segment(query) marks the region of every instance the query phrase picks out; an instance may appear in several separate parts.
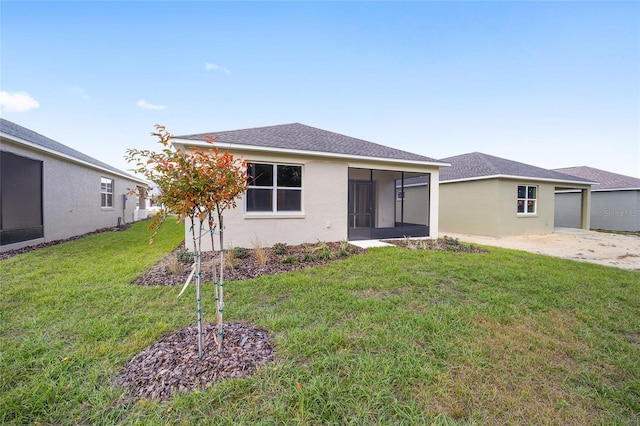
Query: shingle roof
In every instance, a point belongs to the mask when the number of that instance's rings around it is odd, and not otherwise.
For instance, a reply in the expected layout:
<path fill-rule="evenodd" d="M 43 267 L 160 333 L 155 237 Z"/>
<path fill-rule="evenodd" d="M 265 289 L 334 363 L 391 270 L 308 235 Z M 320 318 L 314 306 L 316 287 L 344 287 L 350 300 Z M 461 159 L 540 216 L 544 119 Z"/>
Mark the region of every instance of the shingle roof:
<path fill-rule="evenodd" d="M 580 166 L 578 167 L 559 168 L 554 170 L 559 172 L 593 181 L 599 182 L 599 185 L 594 186 L 592 190 L 596 191 L 618 189 L 635 189 L 640 190 L 640 179 L 624 175 L 614 173 L 586 166 Z"/>
<path fill-rule="evenodd" d="M 288 124 L 226 131 L 220 131 L 180 136 L 175 136 L 174 139 L 204 141 L 206 135 L 217 136 L 216 143 L 227 143 L 257 147 L 299 151 L 306 151 L 353 156 L 359 156 L 434 163 L 439 163 L 438 160 L 359 139 L 328 131 L 297 123 Z"/>
<path fill-rule="evenodd" d="M 23 140 L 49 151 L 53 151 L 64 156 L 108 170 L 120 175 L 127 176 L 136 181 L 141 182 L 145 182 L 138 178 L 118 169 L 85 154 L 60 143 L 33 131 L 23 127 L 5 119 L 0 118 L 0 131 L 12 136 Z"/>
<path fill-rule="evenodd" d="M 514 161 L 477 152 L 473 152 L 443 159 L 440 161 L 450 163 L 452 167 L 448 167 L 440 169 L 440 181 L 443 182 L 461 180 L 469 180 L 501 176 L 514 176 L 528 178 L 536 180 L 547 180 L 564 182 L 583 183 L 593 183 L 593 181 L 530 165 Z"/>

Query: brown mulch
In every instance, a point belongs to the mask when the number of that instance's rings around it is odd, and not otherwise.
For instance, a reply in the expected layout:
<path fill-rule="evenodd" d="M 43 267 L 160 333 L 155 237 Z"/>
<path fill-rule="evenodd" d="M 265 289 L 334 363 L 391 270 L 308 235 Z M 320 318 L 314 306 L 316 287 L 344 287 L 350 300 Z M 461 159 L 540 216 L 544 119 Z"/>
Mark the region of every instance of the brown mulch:
<path fill-rule="evenodd" d="M 214 324 L 203 325 L 204 343 L 203 359 L 199 358 L 197 342 L 197 327 L 191 326 L 171 333 L 134 356 L 127 365 L 124 372 L 118 379 L 119 385 L 125 388 L 124 399 L 136 400 L 145 399 L 169 400 L 177 392 L 183 393 L 208 388 L 216 381 L 226 378 L 246 377 L 254 373 L 258 367 L 273 359 L 274 351 L 270 338 L 267 332 L 250 324 L 234 323 L 224 325 L 223 352 L 218 354 L 216 345 L 212 337 L 217 331 Z"/>

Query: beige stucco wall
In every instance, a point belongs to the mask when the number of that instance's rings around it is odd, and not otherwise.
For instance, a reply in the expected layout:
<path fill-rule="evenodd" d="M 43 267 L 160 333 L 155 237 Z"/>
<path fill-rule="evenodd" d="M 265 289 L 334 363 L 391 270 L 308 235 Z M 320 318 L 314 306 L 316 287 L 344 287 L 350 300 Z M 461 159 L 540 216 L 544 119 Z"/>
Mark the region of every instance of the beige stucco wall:
<path fill-rule="evenodd" d="M 136 196 L 129 196 L 124 212 L 122 195 L 138 183 L 113 173 L 99 170 L 17 144 L 9 140 L 2 139 L 0 148 L 4 151 L 32 159 L 43 161 L 43 218 L 44 238 L 1 246 L 0 250 L 4 251 L 35 244 L 69 238 L 99 229 L 116 226 L 119 216 L 126 223 L 133 222 L 136 203 Z M 114 208 L 101 209 L 100 185 L 101 177 L 114 179 Z"/>
<path fill-rule="evenodd" d="M 384 170 L 427 172 L 437 175 L 437 167 L 428 168 L 418 165 L 400 165 L 390 162 L 384 162 L 332 159 L 314 156 L 294 155 L 260 152 L 230 152 L 231 154 L 248 162 L 259 162 L 298 165 L 303 165 L 302 202 L 302 212 L 272 213 L 245 213 L 244 196 L 238 200 L 236 208 L 224 212 L 225 237 L 224 248 L 239 247 L 253 248 L 257 245 L 267 247 L 279 242 L 290 244 L 342 241 L 347 239 L 348 231 L 348 190 L 349 168 L 375 169 L 376 176 L 385 176 Z M 387 220 L 391 221 L 389 226 L 393 226 L 394 215 L 393 202 L 394 192 L 393 179 L 388 184 L 376 185 L 379 197 L 388 197 L 388 211 L 381 209 L 376 218 L 379 224 L 385 224 Z M 185 242 L 189 248 L 193 247 L 189 222 L 185 228 Z M 208 251 L 211 247 L 210 239 L 206 237 L 203 241 L 203 250 Z M 369 180 L 369 171 L 362 170 L 362 179 Z M 437 235 L 437 224 L 431 231 L 432 235 Z M 214 248 L 219 249 L 217 234 Z"/>
<path fill-rule="evenodd" d="M 440 183 L 440 233 L 450 232 L 470 234 L 474 235 L 501 236 L 527 234 L 536 234 L 553 232 L 554 227 L 555 183 L 547 182 L 500 178 L 495 178 L 461 182 Z M 534 185 L 538 187 L 537 200 L 537 214 L 517 214 L 517 189 L 518 185 Z"/>
<path fill-rule="evenodd" d="M 316 158 L 295 156 L 275 156 L 271 154 L 253 153 L 242 157 L 249 162 L 260 162 L 299 165 L 303 165 L 302 190 L 302 212 L 270 213 L 245 213 L 244 196 L 238 200 L 237 207 L 224 212 L 225 238 L 225 248 L 240 247 L 253 248 L 259 245 L 264 247 L 271 246 L 279 242 L 290 244 L 313 243 L 320 241 L 340 241 L 347 238 L 347 166 L 343 163 L 331 161 L 323 161 Z M 185 233 L 185 240 L 189 247 L 193 246 L 188 224 Z M 208 238 L 203 243 L 203 250 L 209 251 L 211 244 Z M 216 235 L 216 249 L 220 249 Z"/>
<path fill-rule="evenodd" d="M 554 226 L 555 185 L 551 183 L 539 182 L 523 180 L 514 180 L 498 179 L 499 195 L 497 231 L 496 236 L 521 235 L 524 234 L 540 234 L 553 232 Z M 517 214 L 517 185 L 522 185 L 537 186 L 537 211 L 535 215 L 527 214 Z"/>
<path fill-rule="evenodd" d="M 448 232 L 482 235 L 497 235 L 498 231 L 496 213 L 498 201 L 498 181 L 494 179 L 440 184 L 439 217 L 440 233 L 446 234 Z"/>

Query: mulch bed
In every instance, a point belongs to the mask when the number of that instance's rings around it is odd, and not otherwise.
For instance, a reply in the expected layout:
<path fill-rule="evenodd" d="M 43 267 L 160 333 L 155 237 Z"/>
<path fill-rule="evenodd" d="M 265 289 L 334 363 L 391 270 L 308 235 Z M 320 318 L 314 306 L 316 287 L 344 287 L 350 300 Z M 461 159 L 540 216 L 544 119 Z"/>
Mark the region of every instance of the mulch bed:
<path fill-rule="evenodd" d="M 127 365 L 124 372 L 116 381 L 126 390 L 122 398 L 131 400 L 152 399 L 163 401 L 171 399 L 176 392 L 188 392 L 210 387 L 214 382 L 226 378 L 246 377 L 254 373 L 260 366 L 274 358 L 274 348 L 267 332 L 250 324 L 240 323 L 224 325 L 223 350 L 221 354 L 217 354 L 217 347 L 212 337 L 217 331 L 214 324 L 203 325 L 204 343 L 204 359 L 199 359 L 197 343 L 197 327 L 193 326 L 178 330 L 164 337 L 133 357 Z"/>
<path fill-rule="evenodd" d="M 486 253 L 488 250 L 469 244 L 461 243 L 456 239 L 445 236 L 436 240 L 430 239 L 403 239 L 385 240 L 383 241 L 406 249 L 421 250 L 434 250 L 454 252 L 475 253 Z"/>
<path fill-rule="evenodd" d="M 255 249 L 246 249 L 247 258 L 236 257 L 234 249 L 225 252 L 226 262 L 224 277 L 224 282 L 255 278 L 261 276 L 302 269 L 310 266 L 324 264 L 366 252 L 364 249 L 348 244 L 336 242 L 323 243 L 280 246 L 279 251 L 273 247 L 261 248 L 266 260 L 264 264 L 258 261 Z M 176 261 L 177 254 L 185 248 L 183 244 L 131 283 L 143 286 L 171 286 L 183 284 L 191 271 L 192 261 L 181 262 L 182 272 L 176 273 L 171 271 Z M 213 282 L 212 267 L 212 252 L 205 252 L 202 257 L 202 282 Z M 327 249 L 331 254 L 329 258 L 323 258 Z"/>

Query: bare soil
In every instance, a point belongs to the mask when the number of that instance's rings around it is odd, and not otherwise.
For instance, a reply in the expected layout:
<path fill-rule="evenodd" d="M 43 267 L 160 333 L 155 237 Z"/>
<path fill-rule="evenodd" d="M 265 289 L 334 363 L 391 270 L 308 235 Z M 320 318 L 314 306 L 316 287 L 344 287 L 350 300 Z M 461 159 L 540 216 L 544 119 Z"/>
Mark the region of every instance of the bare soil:
<path fill-rule="evenodd" d="M 508 248 L 546 255 L 632 270 L 640 271 L 640 235 L 599 232 L 568 228 L 556 228 L 554 233 L 502 237 L 498 238 L 485 236 L 446 233 L 451 237 L 469 243 Z"/>

